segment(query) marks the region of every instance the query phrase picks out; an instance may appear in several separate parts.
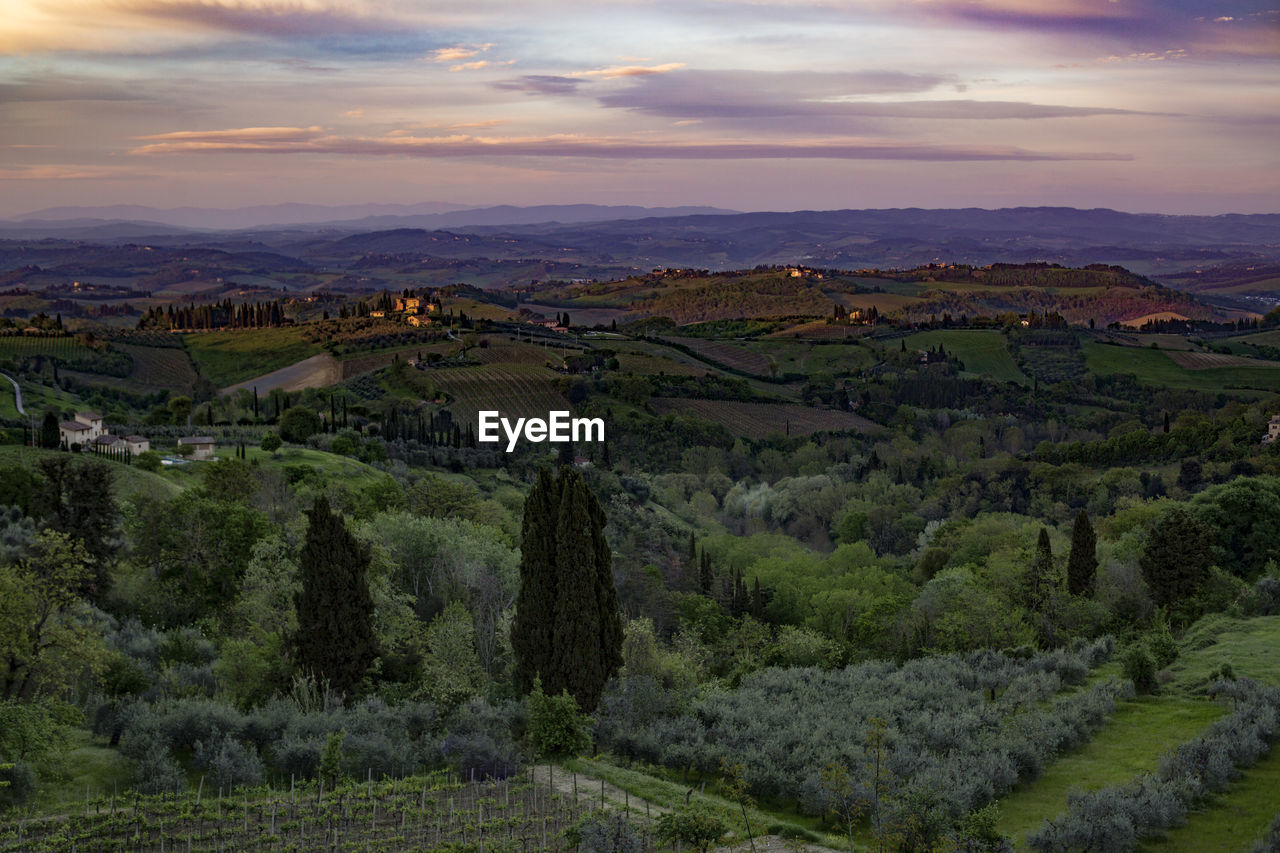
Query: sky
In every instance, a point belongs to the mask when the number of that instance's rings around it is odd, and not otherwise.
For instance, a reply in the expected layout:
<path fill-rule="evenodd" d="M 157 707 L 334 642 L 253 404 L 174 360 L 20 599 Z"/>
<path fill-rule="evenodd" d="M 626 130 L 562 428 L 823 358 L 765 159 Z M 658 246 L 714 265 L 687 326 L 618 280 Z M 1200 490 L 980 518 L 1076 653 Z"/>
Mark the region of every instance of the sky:
<path fill-rule="evenodd" d="M 242 206 L 288 202 L 323 204 L 379 203 L 712 205 L 741 210 L 1054 205 L 1166 213 L 1280 212 L 1280 2 L 1271 0 L 529 0 L 0 0 L 0 218 L 60 205 Z"/>

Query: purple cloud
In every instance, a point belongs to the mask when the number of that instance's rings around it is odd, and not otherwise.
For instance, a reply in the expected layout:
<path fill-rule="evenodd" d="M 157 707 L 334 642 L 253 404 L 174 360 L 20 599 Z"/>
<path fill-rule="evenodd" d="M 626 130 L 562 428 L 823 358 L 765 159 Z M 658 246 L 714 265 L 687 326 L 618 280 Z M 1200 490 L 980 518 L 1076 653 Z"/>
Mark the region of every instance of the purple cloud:
<path fill-rule="evenodd" d="M 532 95 L 572 95 L 577 93 L 578 88 L 584 81 L 580 79 L 550 75 L 526 75 L 518 78 L 496 82 L 492 84 L 494 88 L 501 90 L 521 92 Z"/>

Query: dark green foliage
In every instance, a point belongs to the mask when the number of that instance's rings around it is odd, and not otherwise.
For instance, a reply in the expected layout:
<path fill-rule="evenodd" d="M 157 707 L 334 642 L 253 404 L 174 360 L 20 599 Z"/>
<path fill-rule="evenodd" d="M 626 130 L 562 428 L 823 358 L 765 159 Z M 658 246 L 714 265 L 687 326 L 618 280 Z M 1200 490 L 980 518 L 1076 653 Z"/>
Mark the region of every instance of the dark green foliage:
<path fill-rule="evenodd" d="M 33 513 L 40 490 L 40 480 L 36 474 L 24 466 L 15 465 L 0 468 L 0 507 L 6 506 L 17 507 L 24 516 L 29 516 Z"/>
<path fill-rule="evenodd" d="M 42 420 L 40 432 L 40 446 L 45 448 L 52 449 L 58 448 L 61 442 L 61 436 L 59 428 L 59 419 L 57 413 L 53 411 L 46 411 Z"/>
<path fill-rule="evenodd" d="M 101 462 L 86 460 L 75 460 L 63 454 L 41 459 L 38 464 L 42 480 L 35 504 L 43 513 L 49 527 L 64 532 L 81 541 L 94 562 L 92 576 L 83 592 L 99 597 L 107 588 L 109 581 L 109 563 L 120 546 L 117 537 L 119 513 L 114 497 L 114 473 L 110 466 Z"/>
<path fill-rule="evenodd" d="M 1028 573 L 1028 605 L 1035 610 L 1042 610 L 1052 593 L 1059 585 L 1048 530 L 1042 527 L 1039 534 L 1034 561 Z"/>
<path fill-rule="evenodd" d="M 590 744 L 590 738 L 587 730 L 588 720 L 582 715 L 574 698 L 564 690 L 557 696 L 550 696 L 544 693 L 539 682 L 535 680 L 534 690 L 529 694 L 529 711 L 528 736 L 530 743 L 539 756 L 560 758 L 578 755 L 586 751 Z"/>
<path fill-rule="evenodd" d="M 1121 660 L 1123 672 L 1126 678 L 1132 681 L 1137 692 L 1142 693 L 1150 693 L 1155 691 L 1157 687 L 1156 673 L 1157 669 L 1155 661 L 1145 644 L 1138 643 L 1130 647 L 1123 655 Z"/>
<path fill-rule="evenodd" d="M 1180 507 L 1175 507 L 1154 525 L 1139 559 L 1139 564 L 1150 591 L 1152 601 L 1157 605 L 1180 610 L 1185 609 L 1209 576 L 1209 568 L 1213 561 L 1212 545 L 1214 532 L 1209 526 L 1193 517 Z"/>
<path fill-rule="evenodd" d="M 307 514 L 309 523 L 305 542 L 299 556 L 302 588 L 296 599 L 298 626 L 295 642 L 299 670 L 327 681 L 334 690 L 346 694 L 355 689 L 378 654 L 372 624 L 374 608 L 368 585 L 369 550 L 348 531 L 343 516 L 330 510 L 327 498 L 320 496 Z"/>
<path fill-rule="evenodd" d="M 281 447 L 283 442 L 279 435 L 272 432 L 267 432 L 263 437 L 261 441 L 261 447 L 264 451 L 273 453 Z"/>
<path fill-rule="evenodd" d="M 530 689 L 539 675 L 547 691 L 554 694 L 567 690 L 585 711 L 596 708 L 604 684 L 621 666 L 622 627 L 611 567 L 611 553 L 604 535 L 605 518 L 603 510 L 577 470 L 565 466 L 555 480 L 542 471 L 526 500 L 522 536 L 521 584 L 512 631 L 517 686 L 522 692 Z"/>
<path fill-rule="evenodd" d="M 657 821 L 658 836 L 669 842 L 688 844 L 705 853 L 709 846 L 720 840 L 728 830 L 728 826 L 718 814 L 699 804 L 682 806 L 659 817 Z"/>
<path fill-rule="evenodd" d="M 301 443 L 311 436 L 321 431 L 322 426 L 319 416 L 311 409 L 301 406 L 295 406 L 288 409 L 281 415 L 279 423 L 279 434 L 283 440 L 295 443 Z"/>
<path fill-rule="evenodd" d="M 1074 523 L 1067 572 L 1068 591 L 1072 596 L 1091 596 L 1094 591 L 1098 561 L 1096 555 L 1096 535 L 1086 512 L 1082 509 L 1076 516 Z"/>
<path fill-rule="evenodd" d="M 1260 574 L 1269 560 L 1280 559 L 1280 499 L 1280 477 L 1241 477 L 1205 490 L 1191 501 L 1189 511 L 1198 520 L 1211 526 L 1215 532 L 1213 547 L 1214 562 L 1222 568 L 1241 577 L 1252 578 Z"/>

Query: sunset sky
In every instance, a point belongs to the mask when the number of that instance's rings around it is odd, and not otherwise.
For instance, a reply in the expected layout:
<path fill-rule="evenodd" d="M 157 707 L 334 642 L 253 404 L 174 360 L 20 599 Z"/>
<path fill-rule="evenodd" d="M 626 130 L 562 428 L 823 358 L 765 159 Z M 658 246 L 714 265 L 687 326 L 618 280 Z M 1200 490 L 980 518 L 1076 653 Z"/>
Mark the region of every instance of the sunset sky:
<path fill-rule="evenodd" d="M 755 0 L 696 0 L 633 2 L 554 0 L 0 0 L 0 218 L 55 205 L 236 206 L 291 201 L 329 204 L 440 201 L 471 205 L 577 203 L 661 205 L 708 204 L 745 210 L 1053 205 L 1174 213 L 1280 212 L 1280 7 L 1272 0 Z"/>

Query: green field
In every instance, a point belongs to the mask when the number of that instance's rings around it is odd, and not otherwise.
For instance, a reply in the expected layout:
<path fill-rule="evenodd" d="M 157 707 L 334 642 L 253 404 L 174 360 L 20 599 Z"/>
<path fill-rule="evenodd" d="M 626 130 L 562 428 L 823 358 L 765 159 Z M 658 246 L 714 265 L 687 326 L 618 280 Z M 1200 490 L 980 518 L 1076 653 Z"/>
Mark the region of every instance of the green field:
<path fill-rule="evenodd" d="M 111 466 L 115 477 L 115 490 L 117 499 L 124 499 L 136 494 L 160 498 L 168 498 L 177 494 L 182 488 L 167 472 L 154 473 L 113 461 L 103 461 Z M 11 445 L 0 446 L 0 467 L 20 465 L 34 469 L 40 457 L 59 455 L 61 451 L 47 450 Z M 92 453 L 85 453 L 78 458 L 97 459 Z"/>
<path fill-rule="evenodd" d="M 1155 770 L 1162 755 L 1179 744 L 1195 737 L 1210 723 L 1225 713 L 1225 709 L 1205 699 L 1191 699 L 1174 696 L 1138 697 L 1120 703 L 1112 718 L 1096 736 L 1082 747 L 1061 757 L 1050 765 L 1038 779 L 1017 788 L 1000 802 L 1000 832 L 1013 837 L 1019 849 L 1026 849 L 1024 837 L 1045 822 L 1066 810 L 1068 793 L 1073 790 L 1094 790 L 1110 785 L 1121 783 L 1139 773 Z"/>
<path fill-rule="evenodd" d="M 192 333 L 183 335 L 184 346 L 201 375 L 220 388 L 291 365 L 322 351 L 320 344 L 306 340 L 306 330 L 299 327 L 274 328 Z"/>
<path fill-rule="evenodd" d="M 906 338 L 907 348 L 927 349 L 942 345 L 948 353 L 956 356 L 964 363 L 966 372 L 978 375 L 988 375 L 998 381 L 1010 381 L 1030 385 L 1030 380 L 1024 375 L 1012 358 L 1004 334 L 995 330 L 935 330 L 915 334 Z"/>
<path fill-rule="evenodd" d="M 6 335 L 0 337 L 0 359 L 15 358 L 38 355 L 53 356 L 66 360 L 81 358 L 92 358 L 97 352 L 78 343 L 75 337 L 69 335 L 61 336 Z"/>
<path fill-rule="evenodd" d="M 1188 370 L 1179 366 L 1163 351 L 1155 349 L 1113 346 L 1085 340 L 1082 349 L 1089 371 L 1099 375 L 1135 374 L 1141 382 L 1168 388 L 1182 388 L 1211 392 L 1229 390 L 1280 391 L 1280 362 L 1273 366 L 1240 368 L 1213 368 L 1201 370 Z"/>
<path fill-rule="evenodd" d="M 1202 695 L 1204 686 L 1221 663 L 1230 661 L 1238 675 L 1280 684 L 1280 662 L 1275 651 L 1280 647 L 1280 615 L 1241 620 L 1213 614 L 1191 628 L 1182 639 L 1180 657 L 1168 668 L 1173 680 L 1156 695 L 1121 702 L 1111 720 L 1088 744 L 1058 759 L 1035 781 L 1021 786 L 1001 801 L 1000 830 L 1016 839 L 1020 849 L 1025 849 L 1025 835 L 1065 811 L 1068 791 L 1095 790 L 1156 769 L 1163 754 L 1198 735 L 1211 722 L 1226 713 L 1229 708 Z M 1169 833 L 1170 848 L 1155 842 L 1143 849 L 1236 850 L 1263 831 L 1278 808 L 1274 793 L 1280 785 L 1280 749 L 1273 748 L 1272 753 L 1223 793 L 1214 797 L 1192 816 L 1188 824 Z"/>

